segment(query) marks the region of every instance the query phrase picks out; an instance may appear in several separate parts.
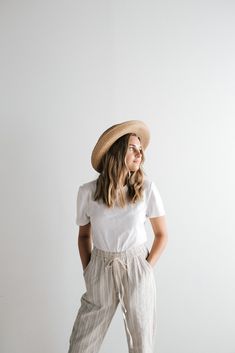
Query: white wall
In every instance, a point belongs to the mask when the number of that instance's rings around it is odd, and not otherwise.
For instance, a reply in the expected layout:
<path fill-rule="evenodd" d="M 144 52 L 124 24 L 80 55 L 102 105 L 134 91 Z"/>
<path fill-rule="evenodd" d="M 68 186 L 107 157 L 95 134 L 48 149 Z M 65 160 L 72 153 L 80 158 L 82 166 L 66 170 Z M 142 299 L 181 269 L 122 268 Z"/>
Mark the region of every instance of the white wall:
<path fill-rule="evenodd" d="M 140 1 L 121 0 L 79 1 L 28 1 L 2 1 L 0 6 L 1 128 L 1 281 L 0 292 L 1 314 L 1 353 L 63 353 L 68 351 L 68 340 L 80 302 L 80 298 L 85 289 L 77 246 L 77 227 L 75 223 L 76 194 L 79 185 L 97 176 L 90 163 L 90 154 L 99 135 L 110 125 L 130 119 L 142 119 L 149 125 L 152 133 L 151 141 L 147 151 L 146 171 L 159 187 L 166 208 L 169 236 L 168 245 L 155 267 L 158 296 L 158 333 L 156 341 L 156 353 L 235 353 L 234 329 L 235 325 L 234 234 L 234 164 L 235 71 L 234 24 L 235 6 L 233 1 L 188 0 Z M 120 305 L 102 345 L 100 353 L 127 352 L 127 347 Z M 148 226 L 150 243 L 153 234 Z"/>

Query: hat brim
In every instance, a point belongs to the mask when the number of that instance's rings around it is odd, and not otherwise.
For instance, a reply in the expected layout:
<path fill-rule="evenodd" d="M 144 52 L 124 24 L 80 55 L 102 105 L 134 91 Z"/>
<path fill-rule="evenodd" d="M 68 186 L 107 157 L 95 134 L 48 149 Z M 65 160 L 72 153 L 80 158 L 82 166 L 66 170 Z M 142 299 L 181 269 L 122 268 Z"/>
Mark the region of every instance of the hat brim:
<path fill-rule="evenodd" d="M 150 139 L 150 132 L 147 126 L 143 121 L 137 120 L 131 120 L 118 124 L 112 126 L 103 132 L 99 138 L 92 152 L 91 157 L 91 162 L 92 166 L 97 172 L 101 172 L 102 170 L 100 166 L 100 161 L 104 155 L 115 141 L 122 136 L 128 133 L 134 133 L 140 138 L 142 147 L 145 151 L 149 143 Z"/>

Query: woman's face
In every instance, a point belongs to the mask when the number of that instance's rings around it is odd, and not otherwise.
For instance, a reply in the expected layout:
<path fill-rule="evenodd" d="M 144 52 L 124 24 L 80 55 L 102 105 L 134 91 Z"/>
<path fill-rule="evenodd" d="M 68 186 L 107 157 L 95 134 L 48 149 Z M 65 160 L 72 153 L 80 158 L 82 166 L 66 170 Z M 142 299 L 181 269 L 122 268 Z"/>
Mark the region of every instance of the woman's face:
<path fill-rule="evenodd" d="M 142 159 L 141 148 L 142 147 L 140 141 L 137 136 L 130 136 L 128 144 L 128 147 L 125 158 L 126 164 L 129 171 L 134 171 L 138 170 Z"/>

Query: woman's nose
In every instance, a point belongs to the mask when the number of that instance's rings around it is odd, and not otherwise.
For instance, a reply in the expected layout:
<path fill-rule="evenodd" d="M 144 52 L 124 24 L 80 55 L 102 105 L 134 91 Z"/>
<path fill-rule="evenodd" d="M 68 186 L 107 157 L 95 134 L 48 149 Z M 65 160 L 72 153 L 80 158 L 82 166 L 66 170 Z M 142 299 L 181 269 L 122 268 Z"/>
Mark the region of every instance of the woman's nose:
<path fill-rule="evenodd" d="M 139 150 L 136 150 L 136 151 L 135 155 L 139 157 L 141 154 Z"/>

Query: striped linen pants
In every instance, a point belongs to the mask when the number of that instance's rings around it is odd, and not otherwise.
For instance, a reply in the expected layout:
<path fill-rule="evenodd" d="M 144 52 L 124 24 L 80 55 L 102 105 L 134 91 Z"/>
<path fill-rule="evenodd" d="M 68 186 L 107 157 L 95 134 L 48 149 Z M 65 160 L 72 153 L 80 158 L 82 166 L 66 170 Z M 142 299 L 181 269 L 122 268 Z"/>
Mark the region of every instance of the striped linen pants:
<path fill-rule="evenodd" d="M 145 244 L 119 252 L 114 252 L 106 251 L 93 247 L 90 260 L 83 273 L 86 288 L 86 292 L 81 297 L 81 304 L 76 317 L 69 340 L 69 349 L 68 353 L 98 353 L 113 316 L 119 303 L 120 303 L 123 315 L 129 353 L 152 353 L 154 346 L 154 338 L 156 331 L 156 286 L 153 267 L 146 259 L 150 251 Z"/>

